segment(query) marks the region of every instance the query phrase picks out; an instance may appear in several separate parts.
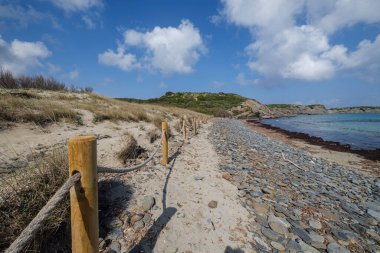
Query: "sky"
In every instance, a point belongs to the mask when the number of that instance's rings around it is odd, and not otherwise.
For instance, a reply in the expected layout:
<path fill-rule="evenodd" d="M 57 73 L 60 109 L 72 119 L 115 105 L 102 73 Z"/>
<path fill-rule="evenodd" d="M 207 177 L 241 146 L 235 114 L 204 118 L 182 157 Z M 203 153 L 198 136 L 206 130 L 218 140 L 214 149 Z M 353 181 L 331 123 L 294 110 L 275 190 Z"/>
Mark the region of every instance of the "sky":
<path fill-rule="evenodd" d="M 166 91 L 181 92 L 230 92 L 257 99 L 264 103 L 324 104 L 328 107 L 339 107 L 365 105 L 380 106 L 380 0 L 171 0 L 0 0 L 0 64 L 3 69 L 12 71 L 16 75 L 42 75 L 54 78 L 67 84 L 81 87 L 90 86 L 98 93 L 112 97 L 152 98 L 162 96 Z"/>

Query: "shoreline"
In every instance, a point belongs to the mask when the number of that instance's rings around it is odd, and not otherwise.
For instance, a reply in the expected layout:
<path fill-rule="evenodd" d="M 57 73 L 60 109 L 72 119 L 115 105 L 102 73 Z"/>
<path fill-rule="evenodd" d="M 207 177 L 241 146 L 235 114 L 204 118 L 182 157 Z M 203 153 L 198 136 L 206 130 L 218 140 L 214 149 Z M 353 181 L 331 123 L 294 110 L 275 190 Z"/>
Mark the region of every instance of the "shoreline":
<path fill-rule="evenodd" d="M 366 159 L 377 162 L 380 161 L 380 149 L 370 150 L 358 149 L 360 150 L 352 149 L 349 144 L 342 144 L 338 142 L 324 140 L 320 137 L 318 137 L 303 133 L 290 131 L 263 123 L 257 120 L 246 120 L 247 123 L 251 124 L 283 134 L 290 138 L 295 139 L 306 141 L 307 143 L 325 148 L 329 150 L 348 153 L 356 154 L 361 156 Z"/>

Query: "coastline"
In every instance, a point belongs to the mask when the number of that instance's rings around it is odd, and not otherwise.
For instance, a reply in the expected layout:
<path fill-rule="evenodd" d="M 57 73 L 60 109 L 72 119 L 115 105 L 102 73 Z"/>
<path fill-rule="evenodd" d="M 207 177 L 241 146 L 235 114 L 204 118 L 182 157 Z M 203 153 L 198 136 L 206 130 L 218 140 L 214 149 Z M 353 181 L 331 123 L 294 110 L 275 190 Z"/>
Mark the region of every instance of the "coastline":
<path fill-rule="evenodd" d="M 330 150 L 349 153 L 360 155 L 366 159 L 373 161 L 380 161 L 380 149 L 371 150 L 357 149 L 352 149 L 349 144 L 342 144 L 338 142 L 332 141 L 327 141 L 320 137 L 313 136 L 308 134 L 298 132 L 290 131 L 277 127 L 267 124 L 261 122 L 257 120 L 247 120 L 247 123 L 254 124 L 260 127 L 271 130 L 281 133 L 293 139 L 297 139 L 305 141 L 310 144 L 317 145 Z"/>

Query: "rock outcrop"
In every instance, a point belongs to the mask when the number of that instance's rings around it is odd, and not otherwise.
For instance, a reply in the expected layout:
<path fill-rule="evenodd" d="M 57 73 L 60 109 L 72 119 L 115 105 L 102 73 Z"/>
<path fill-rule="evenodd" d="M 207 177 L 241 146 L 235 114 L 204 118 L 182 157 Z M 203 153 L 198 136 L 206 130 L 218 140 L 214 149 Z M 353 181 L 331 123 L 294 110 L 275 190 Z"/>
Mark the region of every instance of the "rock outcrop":
<path fill-rule="evenodd" d="M 273 116 L 271 111 L 266 105 L 262 104 L 256 100 L 250 99 L 243 102 L 242 102 L 240 106 L 234 107 L 230 110 L 235 117 L 241 119 L 255 118 L 264 117 L 269 117 Z"/>

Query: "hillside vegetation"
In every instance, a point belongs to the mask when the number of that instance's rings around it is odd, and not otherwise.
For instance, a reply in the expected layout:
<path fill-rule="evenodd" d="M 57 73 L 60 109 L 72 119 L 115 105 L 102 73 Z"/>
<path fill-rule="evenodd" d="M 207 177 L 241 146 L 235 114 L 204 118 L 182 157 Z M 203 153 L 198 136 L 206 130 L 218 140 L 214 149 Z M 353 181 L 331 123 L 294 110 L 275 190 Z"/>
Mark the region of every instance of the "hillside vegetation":
<path fill-rule="evenodd" d="M 228 110 L 234 107 L 238 106 L 243 102 L 247 100 L 247 98 L 240 96 L 236 94 L 228 93 L 203 93 L 181 92 L 175 93 L 171 92 L 167 92 L 166 94 L 158 98 L 143 100 L 124 98 L 118 98 L 121 100 L 132 102 L 153 104 L 166 105 L 170 105 L 178 107 L 192 110 L 198 112 L 216 116 L 224 116 L 228 114 Z"/>

